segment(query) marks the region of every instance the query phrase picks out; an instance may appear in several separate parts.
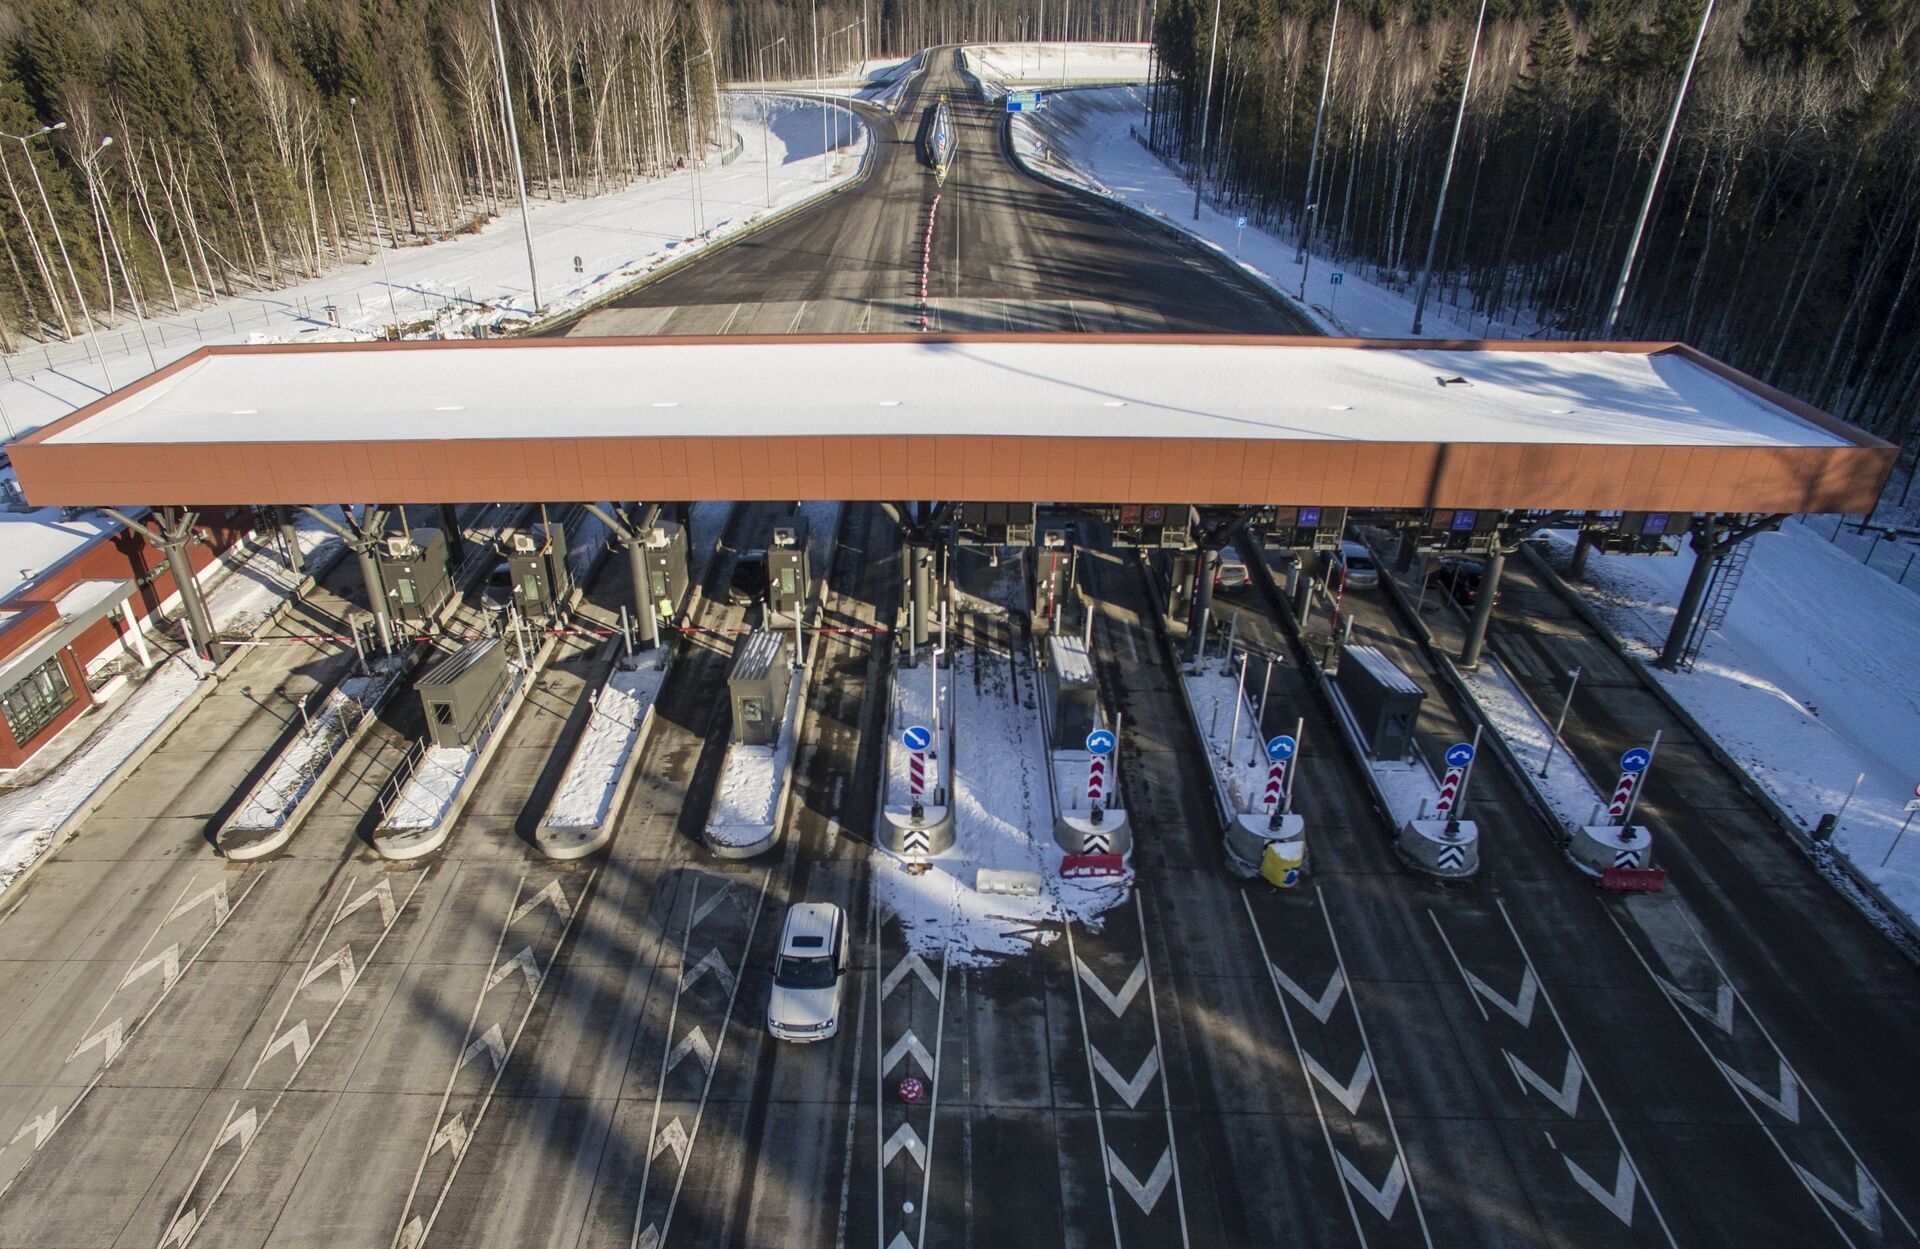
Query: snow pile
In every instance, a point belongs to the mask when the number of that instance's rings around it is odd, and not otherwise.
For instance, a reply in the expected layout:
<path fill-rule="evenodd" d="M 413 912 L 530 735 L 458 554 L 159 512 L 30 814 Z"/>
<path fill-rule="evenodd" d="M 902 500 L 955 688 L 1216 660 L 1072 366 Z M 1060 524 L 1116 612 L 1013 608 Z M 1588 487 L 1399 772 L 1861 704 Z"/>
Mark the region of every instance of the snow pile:
<path fill-rule="evenodd" d="M 287 565 L 276 545 L 270 542 L 237 567 L 206 595 L 208 610 L 224 639 L 245 639 L 258 632 L 307 575 L 319 575 L 344 553 L 344 544 L 337 533 L 303 511 L 295 519 L 295 539 L 301 555 L 303 573 L 295 574 Z M 339 521 L 341 515 L 338 506 L 330 505 L 321 509 Z"/>
<path fill-rule="evenodd" d="M 404 675 L 405 664 L 386 657 L 369 674 L 349 676 L 329 691 L 320 708 L 310 713 L 306 726 L 279 756 L 273 769 L 256 785 L 226 827 L 236 830 L 270 830 L 282 827 L 321 773 L 367 714 L 377 711 Z"/>
<path fill-rule="evenodd" d="M 790 97 L 730 96 L 733 129 L 745 143 L 740 158 L 723 167 L 715 150 L 699 174 L 704 232 L 695 236 L 691 174 L 685 170 L 585 199 L 529 202 L 541 302 L 540 320 L 571 311 L 672 259 L 747 228 L 763 217 L 823 194 L 856 173 L 869 136 L 857 121 L 853 140 L 836 150 L 823 149 L 821 110 L 840 118 L 844 139 L 849 109 Z M 511 327 L 534 317 L 523 236 L 517 211 L 508 211 L 471 234 L 381 253 L 299 285 L 222 300 L 192 313 L 148 319 L 149 336 L 160 367 L 208 343 L 364 341 L 397 321 L 411 337 L 466 337 L 482 325 Z M 12 380 L 0 384 L 0 404 L 21 433 L 65 415 L 109 390 L 85 339 L 15 353 Z M 114 384 L 125 385 L 147 371 L 147 353 L 134 326 L 102 336 Z"/>
<path fill-rule="evenodd" d="M 957 729 L 952 777 L 956 840 L 949 850 L 928 860 L 929 871 L 910 876 L 900 862 L 874 864 L 875 899 L 898 918 L 909 946 L 922 956 L 943 955 L 956 966 L 986 966 L 1008 956 L 1026 953 L 1059 937 L 1059 924 L 1072 922 L 1097 931 L 1103 913 L 1126 899 L 1129 879 L 1062 880 L 1059 875 L 1063 854 L 1052 837 L 1051 809 L 1046 796 L 1046 756 L 1033 696 L 1033 672 L 1025 660 L 964 650 L 955 656 L 952 706 Z M 974 887 L 981 868 L 1030 872 L 1040 875 L 1045 889 L 1036 897 L 979 893 Z"/>
<path fill-rule="evenodd" d="M 1362 337 L 1412 338 L 1414 292 L 1409 284 L 1387 284 L 1342 262 L 1311 253 L 1302 300 L 1302 274 L 1293 237 L 1252 224 L 1242 231 L 1235 224 L 1245 210 L 1204 203 L 1195 220 L 1193 187 L 1183 174 L 1147 150 L 1136 131 L 1144 131 L 1148 87 L 1132 86 L 1071 91 L 1048 96 L 1040 113 L 1015 116 L 1016 152 L 1047 172 L 1138 208 L 1208 243 L 1253 276 L 1308 309 L 1309 316 L 1330 333 Z M 1526 336 L 1539 328 L 1531 321 L 1491 322 L 1430 296 L 1420 338 L 1508 338 Z M 1030 127 L 1032 135 L 1022 140 L 1017 131 Z M 1343 278 L 1337 286 L 1330 280 L 1336 272 Z"/>
<path fill-rule="evenodd" d="M 1538 791 L 1567 831 L 1593 824 L 1595 804 L 1604 807 L 1606 802 L 1567 750 L 1555 748 L 1545 778 L 1539 772 L 1553 739 L 1551 725 L 1534 706 L 1498 659 L 1485 655 L 1478 670 L 1457 672 L 1483 713 L 1526 772 L 1530 784 Z"/>
<path fill-rule="evenodd" d="M 4 889 L 49 845 L 54 834 L 193 692 L 211 673 L 197 660 L 178 655 L 158 665 L 85 745 L 55 773 L 31 786 L 0 794 L 0 889 Z"/>
<path fill-rule="evenodd" d="M 1248 662 L 1247 680 L 1254 688 L 1241 694 L 1239 665 L 1211 659 L 1200 672 L 1183 674 L 1188 697 L 1200 727 L 1213 772 L 1233 812 L 1241 815 L 1259 810 L 1266 782 L 1268 762 L 1256 715 L 1257 690 L 1264 667 Z M 1240 702 L 1236 718 L 1235 702 Z"/>
<path fill-rule="evenodd" d="M 416 766 L 385 813 L 381 823 L 382 828 L 404 830 L 437 828 L 445 818 L 478 756 L 478 750 L 461 747 L 429 747 L 422 753 Z"/>
<path fill-rule="evenodd" d="M 597 827 L 607 820 L 609 803 L 664 681 L 666 670 L 649 662 L 632 669 L 616 667 L 593 699 L 593 709 L 544 822 L 559 827 Z"/>
<path fill-rule="evenodd" d="M 1654 676 L 1781 807 L 1809 828 L 1825 813 L 1837 812 L 1859 774 L 1867 774 L 1837 833 L 1835 846 L 1911 918 L 1920 912 L 1920 819 L 1883 868 L 1920 776 L 1920 680 L 1915 679 L 1920 623 L 1910 592 L 1841 551 L 1811 526 L 1789 525 L 1779 533 L 1759 535 L 1725 622 L 1707 641 L 1692 674 L 1654 670 Z M 1594 552 L 1578 588 L 1630 647 L 1650 660 L 1663 643 L 1692 558 L 1610 557 Z M 1572 541 L 1555 533 L 1555 554 L 1563 566 Z"/>
<path fill-rule="evenodd" d="M 940 790 L 948 785 L 951 754 L 954 670 L 941 670 L 928 662 L 917 668 L 895 668 L 891 682 L 891 709 L 888 721 L 886 806 L 902 808 L 911 804 L 910 761 L 913 752 L 905 746 L 902 734 L 907 727 L 920 726 L 934 732 L 933 748 L 926 752 L 924 800 L 938 806 Z M 936 681 L 941 708 L 937 730 L 934 708 Z"/>
<path fill-rule="evenodd" d="M 1148 80 L 1151 58 L 1147 43 L 1009 43 L 965 46 L 962 50 L 964 70 L 979 81 L 989 100 L 1003 96 L 1009 86 L 1038 87 L 1096 83 L 1143 83 Z"/>

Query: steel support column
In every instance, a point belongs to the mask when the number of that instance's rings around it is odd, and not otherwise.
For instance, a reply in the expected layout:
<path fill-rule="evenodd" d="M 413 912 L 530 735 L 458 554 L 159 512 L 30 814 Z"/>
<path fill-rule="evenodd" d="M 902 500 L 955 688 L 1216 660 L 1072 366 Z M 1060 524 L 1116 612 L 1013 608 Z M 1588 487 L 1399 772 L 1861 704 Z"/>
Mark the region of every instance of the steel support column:
<path fill-rule="evenodd" d="M 1582 529 L 1579 533 L 1571 559 L 1569 573 L 1571 578 L 1578 579 L 1583 577 L 1587 560 L 1593 548 L 1592 538 L 1588 531 Z"/>
<path fill-rule="evenodd" d="M 1488 626 L 1498 592 L 1505 561 L 1505 553 L 1497 544 L 1486 558 L 1466 637 L 1460 658 L 1462 668 L 1473 669 L 1479 665 Z"/>
<path fill-rule="evenodd" d="M 189 648 L 218 664 L 224 657 L 227 649 L 218 641 L 187 551 L 198 513 L 176 508 L 155 509 L 154 515 L 158 525 L 150 525 L 107 507 L 106 513 L 139 532 L 163 552 L 181 600 L 184 627 Z"/>
<path fill-rule="evenodd" d="M 1717 549 L 1717 517 L 1710 513 L 1690 531 L 1694 561 L 1664 646 L 1656 665 L 1669 670 L 1676 670 L 1717 559 L 1720 553 Z"/>
<path fill-rule="evenodd" d="M 1199 550 L 1195 573 L 1196 579 L 1189 630 L 1195 641 L 1194 656 L 1198 656 L 1205 643 L 1205 632 L 1211 615 L 1214 597 L 1214 584 L 1218 569 L 1220 554 L 1218 547 L 1202 546 Z"/>

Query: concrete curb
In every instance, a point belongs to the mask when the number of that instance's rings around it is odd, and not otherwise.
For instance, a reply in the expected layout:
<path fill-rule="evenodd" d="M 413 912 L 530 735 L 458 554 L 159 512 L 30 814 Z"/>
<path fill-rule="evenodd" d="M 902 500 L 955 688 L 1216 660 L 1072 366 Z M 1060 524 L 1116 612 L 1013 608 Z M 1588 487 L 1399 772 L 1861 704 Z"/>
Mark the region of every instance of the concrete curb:
<path fill-rule="evenodd" d="M 591 313 L 596 312 L 679 271 L 683 267 L 710 256 L 837 195 L 864 183 L 871 173 L 878 142 L 872 121 L 862 116 L 851 101 L 827 97 L 827 104 L 843 107 L 867 129 L 867 144 L 857 171 L 843 181 L 827 184 L 818 192 L 754 219 L 738 230 L 669 259 L 631 281 L 586 302 L 561 315 L 531 325 L 514 337 L 540 337 L 560 335 Z M 814 102 L 823 98 L 798 93 L 770 93 Z M 892 112 L 876 110 L 891 118 Z"/>
<path fill-rule="evenodd" d="M 711 811 L 709 806 L 709 822 L 702 827 L 702 842 L 716 857 L 729 860 L 750 859 L 768 851 L 782 840 L 785 830 L 785 820 L 792 793 L 792 779 L 797 767 L 799 747 L 809 716 L 808 694 L 822 635 L 816 634 L 816 642 L 803 665 L 800 678 L 789 696 L 792 713 L 790 720 L 791 745 L 766 835 L 754 842 L 742 845 L 719 844 L 709 834 Z"/>
<path fill-rule="evenodd" d="M 610 794 L 604 819 L 597 825 L 557 825 L 551 823 L 553 800 L 549 801 L 548 808 L 534 834 L 535 847 L 550 860 L 567 861 L 586 857 L 609 843 L 617 827 L 656 719 L 657 704 L 672 673 L 674 651 L 668 650 L 667 671 L 635 734 L 634 740 Z M 586 740 L 584 730 L 574 743 L 562 779 L 571 771 Z M 582 837 L 578 844 L 564 844 L 561 838 Z"/>
<path fill-rule="evenodd" d="M 1769 815 L 1788 841 L 1817 865 L 1829 865 L 1875 903 L 1880 913 L 1867 912 L 1859 898 L 1848 897 L 1870 920 L 1887 922 L 1903 930 L 1912 941 L 1920 944 L 1920 921 L 1906 914 L 1845 855 L 1814 842 L 1792 815 L 1782 808 L 1653 675 L 1645 661 L 1629 651 L 1620 638 L 1529 542 L 1521 545 L 1521 553 L 1538 575 L 1591 627 L 1599 634 L 1669 713 L 1675 717 L 1736 780 L 1745 793 Z"/>

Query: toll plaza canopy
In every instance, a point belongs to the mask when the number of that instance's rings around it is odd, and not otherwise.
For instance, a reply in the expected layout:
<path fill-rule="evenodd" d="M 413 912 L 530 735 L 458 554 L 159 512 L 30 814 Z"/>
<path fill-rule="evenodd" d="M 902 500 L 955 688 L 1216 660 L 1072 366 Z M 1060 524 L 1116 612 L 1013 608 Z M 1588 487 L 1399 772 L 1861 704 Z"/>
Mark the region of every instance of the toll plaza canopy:
<path fill-rule="evenodd" d="M 946 337 L 921 335 L 702 339 L 565 339 L 206 347 L 14 444 L 12 455 L 27 497 L 37 505 L 755 499 L 938 499 L 1074 503 L 1126 502 L 1755 512 L 1868 511 L 1893 466 L 1893 447 L 1683 345 L 1075 335 Z"/>

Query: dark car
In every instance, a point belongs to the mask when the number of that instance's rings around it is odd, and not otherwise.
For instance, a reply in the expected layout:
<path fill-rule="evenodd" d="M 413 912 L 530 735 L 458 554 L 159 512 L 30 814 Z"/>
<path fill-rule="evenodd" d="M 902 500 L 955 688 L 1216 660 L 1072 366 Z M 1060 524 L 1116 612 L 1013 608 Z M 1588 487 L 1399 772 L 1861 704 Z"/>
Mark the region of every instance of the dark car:
<path fill-rule="evenodd" d="M 760 601 L 768 589 L 768 576 L 765 550 L 753 550 L 740 553 L 736 558 L 732 571 L 728 589 L 728 602 L 738 605 L 746 605 Z"/>
<path fill-rule="evenodd" d="M 505 613 L 514 603 L 514 584 L 511 566 L 507 561 L 500 561 L 491 571 L 481 591 L 481 602 L 487 610 Z"/>
<path fill-rule="evenodd" d="M 1440 560 L 1433 577 L 1435 584 L 1463 609 L 1471 610 L 1478 600 L 1482 581 L 1485 573 L 1484 565 L 1477 561 L 1453 558 Z M 1493 600 L 1496 606 L 1500 601 L 1501 591 L 1496 587 Z"/>

